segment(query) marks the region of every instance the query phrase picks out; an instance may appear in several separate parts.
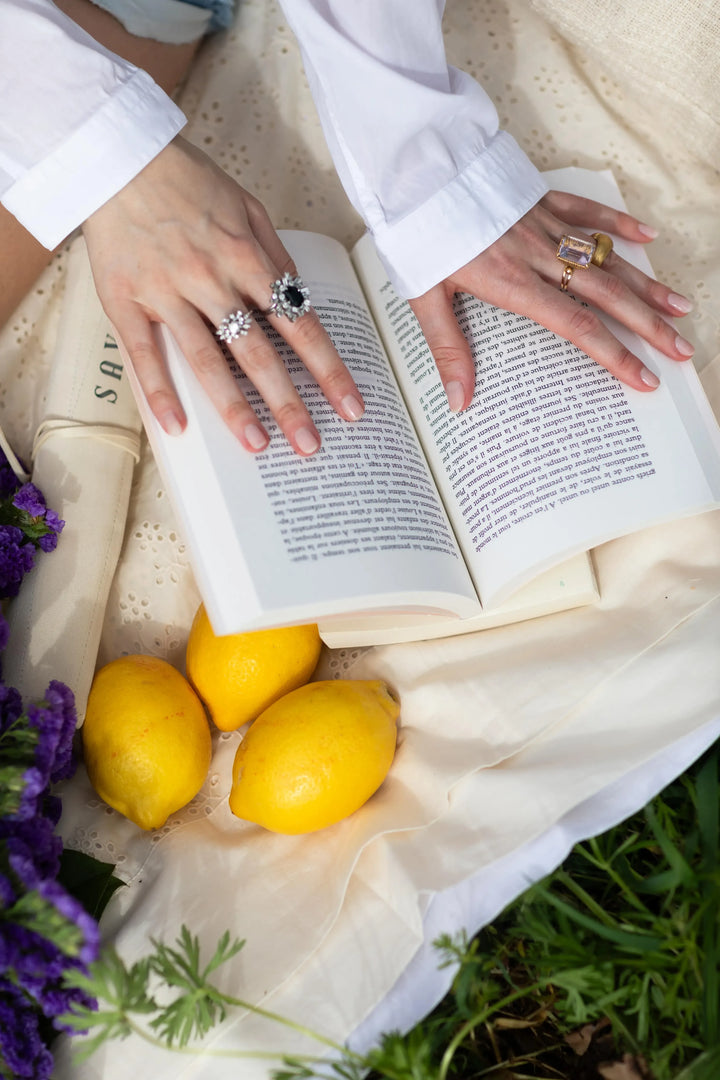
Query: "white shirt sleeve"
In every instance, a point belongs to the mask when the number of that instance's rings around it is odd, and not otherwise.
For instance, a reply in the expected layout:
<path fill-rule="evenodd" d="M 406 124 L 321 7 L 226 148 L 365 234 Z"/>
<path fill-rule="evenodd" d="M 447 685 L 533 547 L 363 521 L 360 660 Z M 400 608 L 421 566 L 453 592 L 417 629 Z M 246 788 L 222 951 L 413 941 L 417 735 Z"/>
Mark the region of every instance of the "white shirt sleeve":
<path fill-rule="evenodd" d="M 0 0 L 0 201 L 45 247 L 52 249 L 121 188 L 164 148 L 185 124 L 185 116 L 149 76 L 102 47 L 47 0 Z"/>
<path fill-rule="evenodd" d="M 508 133 L 499 130 L 497 112 L 482 88 L 468 75 L 447 65 L 441 25 L 444 0 L 279 0 L 302 51 L 306 72 L 334 162 L 349 198 L 365 220 L 395 288 L 405 297 L 416 297 L 460 267 L 500 237 L 548 191 L 545 181 Z"/>

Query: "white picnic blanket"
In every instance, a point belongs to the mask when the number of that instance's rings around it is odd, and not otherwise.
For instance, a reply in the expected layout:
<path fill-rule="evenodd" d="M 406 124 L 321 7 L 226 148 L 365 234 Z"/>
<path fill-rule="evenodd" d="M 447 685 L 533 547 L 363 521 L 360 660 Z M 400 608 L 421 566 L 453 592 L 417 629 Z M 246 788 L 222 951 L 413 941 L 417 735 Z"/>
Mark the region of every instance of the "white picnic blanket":
<path fill-rule="evenodd" d="M 62 831 L 70 844 L 115 862 L 128 887 L 114 896 L 101 925 L 129 960 L 145 951 L 149 936 L 171 940 L 186 921 L 210 949 L 225 928 L 248 941 L 223 978 L 233 991 L 341 1040 L 350 1037 L 362 1046 L 384 1027 L 412 1023 L 443 990 L 428 941 L 444 928 L 475 927 L 561 858 L 575 838 L 596 832 L 633 811 L 717 737 L 720 726 L 720 514 L 678 522 L 606 545 L 594 554 L 603 599 L 598 606 L 436 643 L 327 652 L 322 663 L 329 676 L 385 677 L 402 698 L 402 742 L 389 781 L 362 811 L 331 829 L 306 837 L 277 837 L 232 818 L 225 798 L 237 735 L 218 735 L 209 780 L 196 800 L 155 834 L 144 834 L 96 800 L 82 773 L 66 787 Z M 624 38 L 617 68 L 602 62 L 615 52 L 594 50 L 593 19 L 604 19 L 605 5 L 588 4 L 581 25 L 561 22 L 562 4 L 505 0 L 490 5 L 450 0 L 445 25 L 450 60 L 478 77 L 497 103 L 501 119 L 540 167 L 612 168 L 630 209 L 663 230 L 649 251 L 658 275 L 697 303 L 683 330 L 694 342 L 707 390 L 720 411 L 720 236 L 717 174 L 711 139 L 720 109 L 705 108 L 702 139 L 650 108 L 659 75 L 647 26 Z M 316 229 L 349 244 L 362 232 L 331 167 L 291 34 L 273 0 L 244 0 L 236 29 L 207 43 L 182 94 L 191 138 L 265 203 L 276 227 Z M 110 590 L 100 645 L 101 664 L 124 652 L 152 652 L 180 665 L 198 595 L 165 493 L 146 446 L 135 476 L 123 549 Z M 61 252 L 0 338 L 0 420 L 19 454 L 27 457 L 42 400 L 64 298 L 68 254 Z M 71 1066 L 63 1048 L 57 1078 L 123 1080 L 135 1070 L 161 1078 L 266 1078 L 268 1064 L 217 1057 L 188 1058 L 150 1049 L 134 1038 L 96 1054 L 82 1067 Z M 239 1014 L 211 1038 L 213 1049 L 313 1050 L 299 1036 Z M 674 50 L 674 63 L 693 75 L 692 52 Z"/>

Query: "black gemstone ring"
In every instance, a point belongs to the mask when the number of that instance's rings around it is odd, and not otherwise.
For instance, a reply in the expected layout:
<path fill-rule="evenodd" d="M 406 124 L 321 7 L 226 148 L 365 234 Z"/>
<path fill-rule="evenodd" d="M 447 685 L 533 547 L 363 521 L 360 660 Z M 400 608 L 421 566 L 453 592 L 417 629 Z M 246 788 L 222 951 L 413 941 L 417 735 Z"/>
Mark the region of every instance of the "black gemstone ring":
<path fill-rule="evenodd" d="M 293 276 L 287 271 L 282 278 L 271 283 L 271 299 L 265 314 L 273 313 L 279 316 L 285 316 L 293 322 L 310 310 L 309 290 L 304 284 L 299 276 Z"/>

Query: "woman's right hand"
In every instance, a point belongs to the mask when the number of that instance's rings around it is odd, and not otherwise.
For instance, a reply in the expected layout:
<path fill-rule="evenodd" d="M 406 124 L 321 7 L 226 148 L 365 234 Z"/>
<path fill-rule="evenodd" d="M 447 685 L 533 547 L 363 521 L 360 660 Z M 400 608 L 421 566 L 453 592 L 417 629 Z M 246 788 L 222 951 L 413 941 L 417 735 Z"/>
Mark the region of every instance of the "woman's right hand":
<path fill-rule="evenodd" d="M 231 311 L 268 310 L 272 283 L 296 269 L 262 205 L 192 145 L 177 137 L 135 178 L 88 219 L 83 227 L 98 295 L 129 356 L 152 411 L 166 432 L 177 435 L 185 428 L 186 418 L 151 330 L 152 322 L 166 323 L 224 422 L 248 451 L 257 452 L 266 448 L 269 438 L 231 373 L 214 330 Z M 320 436 L 285 367 L 283 360 L 255 321 L 247 334 L 226 346 L 266 402 L 290 444 L 301 455 L 313 454 L 320 446 Z M 349 422 L 360 418 L 364 408 L 360 393 L 313 309 L 293 321 L 274 313 L 266 313 L 270 323 L 296 352 L 338 414 Z"/>

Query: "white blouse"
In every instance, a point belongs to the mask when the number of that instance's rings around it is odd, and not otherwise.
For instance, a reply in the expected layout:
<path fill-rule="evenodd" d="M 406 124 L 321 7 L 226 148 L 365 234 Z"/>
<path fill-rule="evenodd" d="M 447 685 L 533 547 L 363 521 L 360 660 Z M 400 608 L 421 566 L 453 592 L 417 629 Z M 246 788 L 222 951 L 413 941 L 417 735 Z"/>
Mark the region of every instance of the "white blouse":
<path fill-rule="evenodd" d="M 457 269 L 507 231 L 547 190 L 545 182 L 509 134 L 499 131 L 496 109 L 479 85 L 466 74 L 446 65 L 441 25 L 444 0 L 280 0 L 298 42 L 333 160 L 349 197 L 366 222 L 396 288 L 406 297 L 419 295 Z M 144 167 L 183 128 L 185 116 L 148 75 L 101 47 L 47 0 L 0 0 L 0 200 L 45 247 L 53 248 Z"/>

